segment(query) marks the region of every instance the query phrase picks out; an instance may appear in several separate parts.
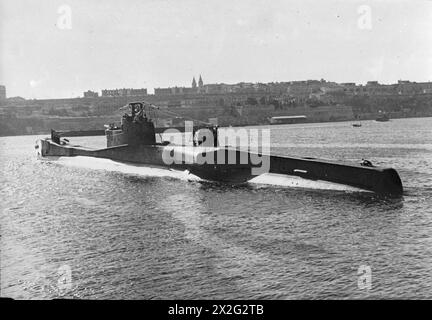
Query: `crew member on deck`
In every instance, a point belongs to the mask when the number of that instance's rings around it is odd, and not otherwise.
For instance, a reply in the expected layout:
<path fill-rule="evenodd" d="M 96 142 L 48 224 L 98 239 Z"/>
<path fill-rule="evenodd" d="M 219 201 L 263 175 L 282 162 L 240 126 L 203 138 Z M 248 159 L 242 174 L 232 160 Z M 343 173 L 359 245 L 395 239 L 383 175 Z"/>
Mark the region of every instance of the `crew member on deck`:
<path fill-rule="evenodd" d="M 212 131 L 214 142 L 214 147 L 218 147 L 218 126 L 214 126 L 212 127 Z"/>
<path fill-rule="evenodd" d="M 52 129 L 51 130 L 51 140 L 56 143 L 59 144 L 61 144 L 60 140 L 60 136 L 57 132 Z"/>
<path fill-rule="evenodd" d="M 134 121 L 137 122 L 138 122 L 142 120 L 143 116 L 143 111 L 144 113 L 143 106 L 140 104 L 135 104 L 134 107 L 136 115 L 135 114 Z"/>
<path fill-rule="evenodd" d="M 196 135 L 196 131 L 194 126 L 192 129 L 192 134 L 193 146 L 195 147 L 197 146 Z"/>

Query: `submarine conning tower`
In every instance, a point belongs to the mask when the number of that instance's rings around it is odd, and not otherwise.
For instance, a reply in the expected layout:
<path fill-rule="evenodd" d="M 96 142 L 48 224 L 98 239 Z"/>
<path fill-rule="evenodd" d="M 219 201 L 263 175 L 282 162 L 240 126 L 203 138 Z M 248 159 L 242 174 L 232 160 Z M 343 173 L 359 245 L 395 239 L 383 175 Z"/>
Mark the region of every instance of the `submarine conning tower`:
<path fill-rule="evenodd" d="M 133 102 L 128 104 L 131 111 L 131 114 L 126 113 L 122 116 L 120 128 L 113 125 L 114 124 L 109 125 L 105 131 L 107 142 L 107 147 L 113 147 L 126 144 L 130 146 L 149 145 L 153 145 L 156 143 L 154 123 L 147 116 L 145 112 L 144 103 L 140 102 Z"/>

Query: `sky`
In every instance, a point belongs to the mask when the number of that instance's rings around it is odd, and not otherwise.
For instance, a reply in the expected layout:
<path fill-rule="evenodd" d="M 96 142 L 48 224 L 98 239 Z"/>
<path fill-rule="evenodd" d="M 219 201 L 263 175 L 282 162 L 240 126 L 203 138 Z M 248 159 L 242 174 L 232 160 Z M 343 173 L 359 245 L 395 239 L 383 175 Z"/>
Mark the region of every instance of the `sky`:
<path fill-rule="evenodd" d="M 338 0 L 270 0 L 60 0 L 0 0 L 0 84 L 5 85 L 8 97 L 19 96 L 26 98 L 61 98 L 82 96 L 84 91 L 118 88 L 148 88 L 150 94 L 155 87 L 191 86 L 192 78 L 201 75 L 205 83 L 274 82 L 325 78 L 329 81 L 365 83 L 372 80 L 384 83 L 394 83 L 398 80 L 432 81 L 432 0 L 378 0 L 374 1 Z"/>

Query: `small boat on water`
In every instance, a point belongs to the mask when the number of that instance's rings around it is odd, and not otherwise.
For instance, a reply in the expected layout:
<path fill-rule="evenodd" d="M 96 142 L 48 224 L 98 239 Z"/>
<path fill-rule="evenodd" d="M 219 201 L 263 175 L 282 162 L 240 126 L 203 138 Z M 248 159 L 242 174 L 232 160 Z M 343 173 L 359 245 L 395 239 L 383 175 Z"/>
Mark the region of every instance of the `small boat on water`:
<path fill-rule="evenodd" d="M 106 126 L 105 133 L 107 144 L 106 148 L 98 149 L 93 149 L 71 144 L 64 137 L 68 136 L 67 132 L 60 133 L 52 130 L 51 137 L 38 140 L 35 147 L 39 158 L 83 156 L 110 159 L 121 163 L 145 165 L 189 172 L 203 179 L 232 183 L 244 183 L 257 176 L 266 173 L 293 176 L 316 181 L 322 181 L 345 185 L 386 195 L 399 196 L 403 193 L 402 183 L 396 170 L 391 168 L 385 168 L 374 166 L 370 161 L 364 160 L 359 163 L 348 163 L 344 162 L 266 154 L 234 147 L 219 145 L 217 126 L 210 125 L 192 128 L 193 145 L 177 144 L 170 141 L 156 142 L 157 131 L 152 120 L 147 115 L 146 109 L 159 110 L 156 106 L 143 102 L 132 102 L 127 105 L 131 112 L 123 115 L 120 125 L 111 124 Z M 198 135 L 199 130 L 203 130 L 208 134 Z M 206 142 L 205 137 L 210 137 Z"/>
<path fill-rule="evenodd" d="M 376 119 L 375 120 L 379 122 L 386 122 L 390 120 L 390 119 L 387 113 L 382 112 L 380 111 Z"/>
<path fill-rule="evenodd" d="M 360 121 L 360 117 L 358 114 L 355 118 L 356 121 L 357 119 L 357 122 L 353 123 L 352 126 L 355 127 L 361 127 L 362 125 Z"/>

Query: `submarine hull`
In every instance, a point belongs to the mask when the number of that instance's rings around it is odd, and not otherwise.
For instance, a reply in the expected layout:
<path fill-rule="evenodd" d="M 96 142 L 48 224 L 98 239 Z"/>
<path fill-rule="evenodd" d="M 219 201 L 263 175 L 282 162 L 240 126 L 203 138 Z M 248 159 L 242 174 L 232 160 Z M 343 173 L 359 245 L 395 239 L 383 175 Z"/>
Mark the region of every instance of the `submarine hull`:
<path fill-rule="evenodd" d="M 310 180 L 320 180 L 349 186 L 391 196 L 400 196 L 403 192 L 402 182 L 396 170 L 390 168 L 370 167 L 354 164 L 309 158 L 298 158 L 282 156 L 258 154 L 227 147 L 194 147 L 156 144 L 150 145 L 121 145 L 100 149 L 91 149 L 78 146 L 58 144 L 47 138 L 39 141 L 36 147 L 39 157 L 62 156 L 70 157 L 77 156 L 84 156 L 109 159 L 120 162 L 141 164 L 181 170 L 187 170 L 191 173 L 203 179 L 232 183 L 243 183 L 261 174 L 263 169 L 267 172 L 299 177 Z"/>

